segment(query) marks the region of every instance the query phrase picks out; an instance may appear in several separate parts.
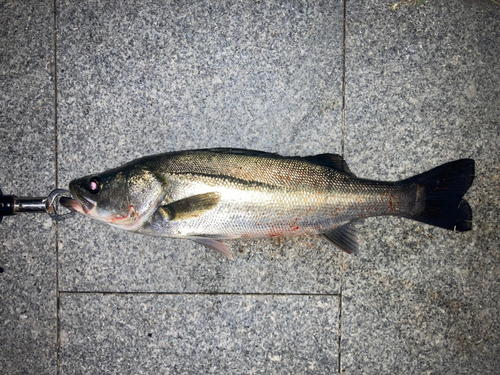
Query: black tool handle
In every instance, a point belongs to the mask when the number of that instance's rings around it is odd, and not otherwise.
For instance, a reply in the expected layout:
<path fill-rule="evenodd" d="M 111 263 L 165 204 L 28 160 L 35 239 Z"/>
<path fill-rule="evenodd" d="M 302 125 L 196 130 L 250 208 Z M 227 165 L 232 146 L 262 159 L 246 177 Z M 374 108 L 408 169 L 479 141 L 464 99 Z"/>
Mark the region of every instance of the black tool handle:
<path fill-rule="evenodd" d="M 5 216 L 9 216 L 18 214 L 22 213 L 37 212 L 47 212 L 47 198 L 43 197 L 32 198 L 28 197 L 19 197 L 12 195 L 3 195 L 0 189 L 0 223 L 4 215 Z"/>
<path fill-rule="evenodd" d="M 7 216 L 14 215 L 14 204 L 15 196 L 10 195 L 8 196 L 4 196 L 0 189 L 0 221 L 3 216 Z"/>

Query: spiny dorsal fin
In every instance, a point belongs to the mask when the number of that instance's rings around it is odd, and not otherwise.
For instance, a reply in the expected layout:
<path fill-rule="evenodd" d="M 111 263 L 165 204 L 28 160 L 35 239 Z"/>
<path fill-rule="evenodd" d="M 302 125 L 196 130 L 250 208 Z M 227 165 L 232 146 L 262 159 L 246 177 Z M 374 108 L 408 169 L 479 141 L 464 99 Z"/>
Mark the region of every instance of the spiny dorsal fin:
<path fill-rule="evenodd" d="M 334 229 L 329 232 L 323 233 L 322 236 L 342 250 L 350 254 L 357 254 L 359 246 L 357 241 L 358 229 L 354 226 L 363 220 L 356 220 Z"/>
<path fill-rule="evenodd" d="M 212 209 L 217 205 L 221 197 L 219 192 L 210 192 L 189 197 L 170 203 L 170 204 L 159 207 L 159 209 L 170 221 L 183 220 L 200 216 L 203 213 Z"/>
<path fill-rule="evenodd" d="M 352 177 L 356 177 L 350 170 L 347 164 L 341 155 L 335 154 L 325 153 L 327 154 L 321 154 L 303 157 L 306 160 L 311 163 L 327 167 L 336 169 L 341 171 Z"/>

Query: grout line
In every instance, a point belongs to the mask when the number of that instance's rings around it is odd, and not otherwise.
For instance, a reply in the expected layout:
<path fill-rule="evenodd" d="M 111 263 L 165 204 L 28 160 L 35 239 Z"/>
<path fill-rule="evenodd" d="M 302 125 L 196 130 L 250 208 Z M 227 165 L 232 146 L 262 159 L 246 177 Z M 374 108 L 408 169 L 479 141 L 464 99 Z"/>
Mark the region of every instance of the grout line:
<path fill-rule="evenodd" d="M 342 141 L 341 139 L 342 145 L 341 149 L 343 158 L 345 158 L 345 146 L 346 124 L 346 36 L 347 28 L 346 30 L 347 16 L 347 0 L 343 0 L 343 5 L 343 62 L 342 83 Z M 344 256 L 343 252 L 339 252 L 340 260 L 340 274 L 339 297 L 338 333 L 338 374 L 342 374 L 342 365 L 341 356 L 342 352 L 341 348 L 342 338 L 342 297 L 344 278 Z"/>
<path fill-rule="evenodd" d="M 57 280 L 56 282 L 56 303 L 57 313 L 56 336 L 56 361 L 57 365 L 56 374 L 60 375 L 61 371 L 60 360 L 60 350 L 61 344 L 60 346 L 61 341 L 60 337 L 61 327 L 61 322 L 60 324 L 61 317 L 60 294 Z M 58 240 L 58 235 L 56 234 L 56 244 Z M 56 277 L 58 281 L 58 274 L 58 273 L 56 270 Z M 56 260 L 56 266 L 58 269 L 58 263 Z M 57 244 L 56 246 L 56 255 L 57 253 Z M 56 223 L 56 229 L 57 225 Z M 57 228 L 56 232 L 57 233 Z"/>
<path fill-rule="evenodd" d="M 58 98 L 57 65 L 57 53 L 56 49 L 57 45 L 56 36 L 56 0 L 54 0 L 53 3 L 53 47 L 54 69 L 54 126 L 55 134 L 54 132 L 55 153 L 54 151 L 55 159 L 54 163 L 55 175 L 55 188 L 58 188 Z"/>
<path fill-rule="evenodd" d="M 340 254 L 340 277 L 339 296 L 339 300 L 338 333 L 338 373 L 340 374 L 342 373 L 341 366 L 342 365 L 341 360 L 341 352 L 342 330 L 342 294 L 343 290 L 344 272 L 344 256 L 342 251 Z"/>
<path fill-rule="evenodd" d="M 56 0 L 53 0 L 53 43 L 54 81 L 54 154 L 55 188 L 58 188 L 58 97 L 57 74 L 57 29 L 56 4 Z M 60 302 L 59 279 L 59 249 L 58 245 L 59 241 L 59 226 L 57 222 L 55 222 L 55 236 L 56 274 L 56 374 L 61 375 L 60 357 L 61 341 L 60 337 L 61 329 L 61 309 Z"/>
<path fill-rule="evenodd" d="M 347 0 L 344 0 L 343 5 L 343 38 L 342 49 L 343 53 L 342 82 L 342 112 L 341 127 L 342 125 L 341 134 L 341 154 L 344 159 L 345 157 L 345 139 L 346 129 L 345 122 L 346 115 L 345 117 L 346 111 L 346 4 Z"/>
<path fill-rule="evenodd" d="M 94 294 L 111 295 L 159 295 L 182 296 L 298 296 L 321 297 L 339 297 L 339 294 L 329 293 L 256 293 L 247 293 L 225 292 L 117 292 L 95 291 L 62 291 L 61 289 L 60 294 L 73 295 L 77 294 L 86 295 Z"/>

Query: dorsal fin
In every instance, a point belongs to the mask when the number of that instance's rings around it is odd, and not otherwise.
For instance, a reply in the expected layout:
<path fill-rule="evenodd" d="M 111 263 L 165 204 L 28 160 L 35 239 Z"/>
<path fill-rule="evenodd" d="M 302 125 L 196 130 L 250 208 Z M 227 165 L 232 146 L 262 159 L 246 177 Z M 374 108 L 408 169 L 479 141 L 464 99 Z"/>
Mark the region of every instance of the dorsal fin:
<path fill-rule="evenodd" d="M 215 153 L 228 154 L 242 155 L 249 156 L 256 156 L 283 157 L 275 153 L 273 153 L 262 151 L 246 149 L 234 148 L 211 148 L 209 149 L 205 149 L 205 151 L 210 151 Z"/>
<path fill-rule="evenodd" d="M 234 148 L 213 148 L 204 150 L 216 153 L 227 154 L 243 155 L 247 156 L 270 157 L 286 159 L 302 159 L 311 163 L 339 170 L 352 177 L 356 177 L 350 170 L 347 164 L 341 155 L 328 153 L 302 157 L 294 156 L 282 156 L 276 153 L 271 153 L 262 151 Z"/>
<path fill-rule="evenodd" d="M 306 160 L 311 163 L 331 168 L 339 170 L 343 172 L 352 177 L 356 177 L 350 170 L 347 164 L 341 155 L 328 153 L 324 153 L 326 154 L 321 154 L 303 157 Z"/>

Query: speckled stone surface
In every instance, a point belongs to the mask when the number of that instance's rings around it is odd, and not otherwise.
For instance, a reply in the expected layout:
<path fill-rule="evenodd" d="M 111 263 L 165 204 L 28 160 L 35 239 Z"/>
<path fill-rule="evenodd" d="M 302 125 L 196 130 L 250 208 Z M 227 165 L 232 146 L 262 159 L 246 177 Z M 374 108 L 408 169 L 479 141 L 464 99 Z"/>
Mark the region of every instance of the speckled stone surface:
<path fill-rule="evenodd" d="M 342 53 L 343 7 L 339 1 L 317 3 L 297 2 L 198 2 L 188 5 L 173 3 L 144 2 L 139 9 L 132 1 L 109 4 L 106 0 L 89 3 L 62 2 L 58 6 L 58 53 L 60 133 L 59 160 L 60 181 L 65 184 L 73 178 L 108 169 L 143 155 L 201 147 L 239 147 L 278 152 L 288 155 L 303 155 L 319 152 L 339 152 L 341 147 Z M 328 243 L 315 238 L 302 238 L 282 241 L 231 242 L 236 262 L 227 262 L 219 255 L 191 242 L 140 236 L 123 232 L 83 218 L 77 218 L 62 225 L 60 241 L 61 289 L 69 291 L 124 291 L 286 293 L 339 293 L 338 251 Z"/>
<path fill-rule="evenodd" d="M 393 13 L 384 3 L 369 1 L 349 1 L 347 5 L 347 60 L 346 157 L 353 172 L 363 177 L 395 180 L 419 173 L 445 162 L 470 156 L 476 160 L 476 179 L 467 196 L 474 213 L 474 227 L 470 233 L 454 233 L 413 222 L 395 219 L 370 219 L 363 225 L 359 257 L 346 257 L 342 302 L 341 372 L 348 374 L 391 373 L 396 374 L 497 374 L 500 367 L 500 286 L 499 282 L 500 246 L 499 228 L 500 206 L 499 120 L 500 116 L 500 8 L 492 2 L 462 2 L 432 1 L 418 8 L 407 7 Z"/>
<path fill-rule="evenodd" d="M 101 373 L 138 374 L 251 374 L 262 373 L 285 374 L 293 373 L 308 374 L 327 374 L 338 373 L 338 297 L 314 296 L 163 295 L 112 295 L 90 294 L 63 294 L 61 298 L 61 374 Z"/>
<path fill-rule="evenodd" d="M 53 24 L 52 1 L 2 2 L 0 6 L 0 98 L 0 187 L 5 194 L 44 196 L 55 184 L 54 159 L 54 91 L 52 77 L 53 42 L 52 37 Z M 4 218 L 0 227 L 0 374 L 56 374 L 56 279 L 55 232 L 51 220 L 42 216 L 19 218 Z"/>
<path fill-rule="evenodd" d="M 228 261 L 219 254 L 186 240 L 176 240 L 148 237 L 121 231 L 82 218 L 61 226 L 65 232 L 65 238 L 60 240 L 61 260 L 61 289 L 68 291 L 93 291 L 192 292 L 278 293 L 339 293 L 339 254 L 336 248 L 317 237 L 301 237 L 279 241 L 264 240 L 244 242 L 227 242 L 233 251 L 235 261 Z M 70 238 L 70 233 L 80 233 L 77 238 Z"/>
<path fill-rule="evenodd" d="M 359 257 L 348 257 L 317 237 L 228 243 L 236 259 L 232 262 L 191 242 L 134 235 L 79 216 L 59 224 L 58 256 L 54 224 L 44 215 L 3 219 L 0 228 L 0 374 L 188 373 L 435 374 L 496 374 L 500 364 L 500 236 L 500 159 L 498 154 L 500 106 L 500 7 L 488 0 L 452 2 L 433 0 L 418 8 L 404 7 L 395 12 L 381 1 L 347 1 L 345 157 L 352 170 L 361 177 L 393 180 L 404 178 L 457 158 L 470 157 L 476 159 L 476 179 L 467 196 L 474 212 L 474 230 L 468 233 L 454 233 L 399 219 L 368 219 L 361 228 Z M 0 186 L 6 194 L 43 195 L 55 187 L 56 153 L 59 187 L 64 187 L 73 178 L 117 166 L 141 155 L 201 147 L 243 147 L 294 155 L 342 151 L 343 2 L 198 2 L 191 4 L 163 1 L 84 2 L 57 1 L 57 152 L 55 146 L 53 2 L 0 2 Z M 61 291 L 60 334 L 57 329 L 57 285 Z"/>

